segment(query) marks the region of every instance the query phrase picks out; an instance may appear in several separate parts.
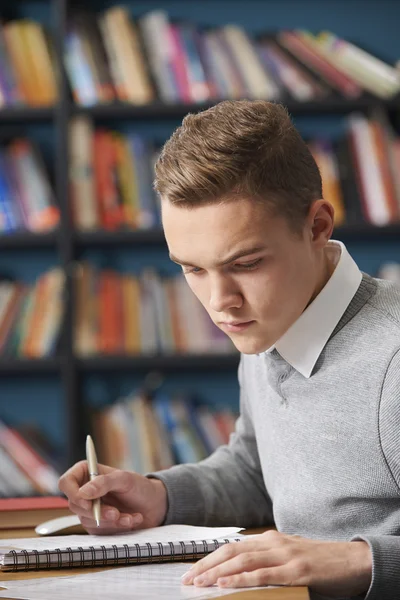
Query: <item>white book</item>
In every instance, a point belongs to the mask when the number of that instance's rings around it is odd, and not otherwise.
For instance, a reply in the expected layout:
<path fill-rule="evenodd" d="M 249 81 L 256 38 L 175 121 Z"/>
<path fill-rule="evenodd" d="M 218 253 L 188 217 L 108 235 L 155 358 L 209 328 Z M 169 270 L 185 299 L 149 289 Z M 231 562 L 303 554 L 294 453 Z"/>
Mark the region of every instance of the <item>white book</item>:
<path fill-rule="evenodd" d="M 269 77 L 260 61 L 258 56 L 253 46 L 244 30 L 240 27 L 235 25 L 226 25 L 222 30 L 226 41 L 239 68 L 241 74 L 246 83 L 247 88 L 250 90 L 253 98 L 258 99 L 275 100 L 279 95 L 279 89 L 271 77 Z"/>
<path fill-rule="evenodd" d="M 0 475 L 3 483 L 2 490 L 7 497 L 13 497 L 37 495 L 37 491 L 32 483 L 20 469 L 2 446 L 0 446 Z"/>
<path fill-rule="evenodd" d="M 390 220 L 390 215 L 385 188 L 383 182 L 372 134 L 368 121 L 364 116 L 352 114 L 349 118 L 350 126 L 354 136 L 355 150 L 357 154 L 361 180 L 370 219 L 373 225 L 381 226 L 387 224 Z"/>
<path fill-rule="evenodd" d="M 75 219 L 75 224 L 78 229 L 85 230 L 95 230 L 99 225 L 96 196 L 96 191 L 93 160 L 94 154 L 94 129 L 91 120 L 85 116 L 74 116 L 70 121 L 68 132 L 69 132 L 69 142 L 70 164 L 69 175 L 71 187 L 71 198 L 73 205 L 73 212 Z"/>
<path fill-rule="evenodd" d="M 169 24 L 167 12 L 160 10 L 149 12 L 139 20 L 139 25 L 141 29 L 144 43 L 151 69 L 156 81 L 162 100 L 168 103 L 179 102 L 179 91 L 174 79 L 171 69 L 171 64 L 173 53 L 169 33 Z"/>

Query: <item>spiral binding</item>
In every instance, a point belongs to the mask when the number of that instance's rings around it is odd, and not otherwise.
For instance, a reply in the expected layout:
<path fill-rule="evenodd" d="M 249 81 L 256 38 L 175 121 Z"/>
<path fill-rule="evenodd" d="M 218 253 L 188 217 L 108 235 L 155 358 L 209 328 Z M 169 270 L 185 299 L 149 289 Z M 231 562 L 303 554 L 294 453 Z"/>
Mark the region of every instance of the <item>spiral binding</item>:
<path fill-rule="evenodd" d="M 117 546 L 113 545 L 109 546 L 67 547 L 62 549 L 58 548 L 53 550 L 11 550 L 1 557 L 1 569 L 7 571 L 20 571 L 82 567 L 95 567 L 150 563 L 155 562 L 167 562 L 193 560 L 200 558 L 214 551 L 224 544 L 241 541 L 238 537 L 230 539 L 196 540 L 173 542 L 160 542 Z"/>

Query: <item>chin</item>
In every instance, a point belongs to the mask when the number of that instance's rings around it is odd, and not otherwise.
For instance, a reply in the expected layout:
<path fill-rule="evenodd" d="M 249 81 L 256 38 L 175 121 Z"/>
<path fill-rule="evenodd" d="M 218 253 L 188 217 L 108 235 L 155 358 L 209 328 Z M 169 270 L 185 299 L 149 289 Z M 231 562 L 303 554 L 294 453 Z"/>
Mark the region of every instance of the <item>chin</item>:
<path fill-rule="evenodd" d="M 258 354 L 264 351 L 269 348 L 272 344 L 268 345 L 260 340 L 248 338 L 249 339 L 239 338 L 230 337 L 233 343 L 239 352 L 250 355 L 254 354 Z"/>

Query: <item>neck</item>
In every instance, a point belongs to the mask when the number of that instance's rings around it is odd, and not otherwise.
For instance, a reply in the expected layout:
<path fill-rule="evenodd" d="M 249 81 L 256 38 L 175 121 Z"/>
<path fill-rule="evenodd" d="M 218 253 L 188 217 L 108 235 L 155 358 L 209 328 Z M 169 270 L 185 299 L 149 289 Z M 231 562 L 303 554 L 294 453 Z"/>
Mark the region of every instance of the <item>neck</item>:
<path fill-rule="evenodd" d="M 314 290 L 309 302 L 307 306 L 316 298 L 329 280 L 333 273 L 335 269 L 336 265 L 329 256 L 326 247 L 323 251 L 320 262 L 319 272 Z"/>

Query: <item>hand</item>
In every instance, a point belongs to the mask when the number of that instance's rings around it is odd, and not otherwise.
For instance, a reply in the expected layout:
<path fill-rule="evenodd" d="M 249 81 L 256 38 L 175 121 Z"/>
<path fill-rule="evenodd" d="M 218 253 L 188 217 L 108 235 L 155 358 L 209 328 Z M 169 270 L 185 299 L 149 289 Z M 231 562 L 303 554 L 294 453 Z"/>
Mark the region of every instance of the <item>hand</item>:
<path fill-rule="evenodd" d="M 297 586 L 308 586 L 317 593 L 333 597 L 344 596 L 354 596 L 367 591 L 370 585 L 372 574 L 372 556 L 368 545 L 364 542 L 330 542 L 308 539 L 297 536 L 285 535 L 276 531 L 268 531 L 250 539 L 225 545 L 194 564 L 182 579 L 182 583 L 203 586 L 217 585 L 230 588 L 274 585 Z"/>
<path fill-rule="evenodd" d="M 137 473 L 119 470 L 114 468 L 99 464 L 99 476 L 89 482 L 87 461 L 82 461 L 77 463 L 66 472 L 59 480 L 59 489 L 68 497 L 70 510 L 78 515 L 84 528 L 91 534 L 110 534 L 140 528 L 146 528 L 158 526 L 164 521 L 167 510 L 167 494 L 165 486 L 160 480 L 147 478 Z M 102 498 L 100 528 L 97 527 L 93 517 L 91 499 Z"/>

